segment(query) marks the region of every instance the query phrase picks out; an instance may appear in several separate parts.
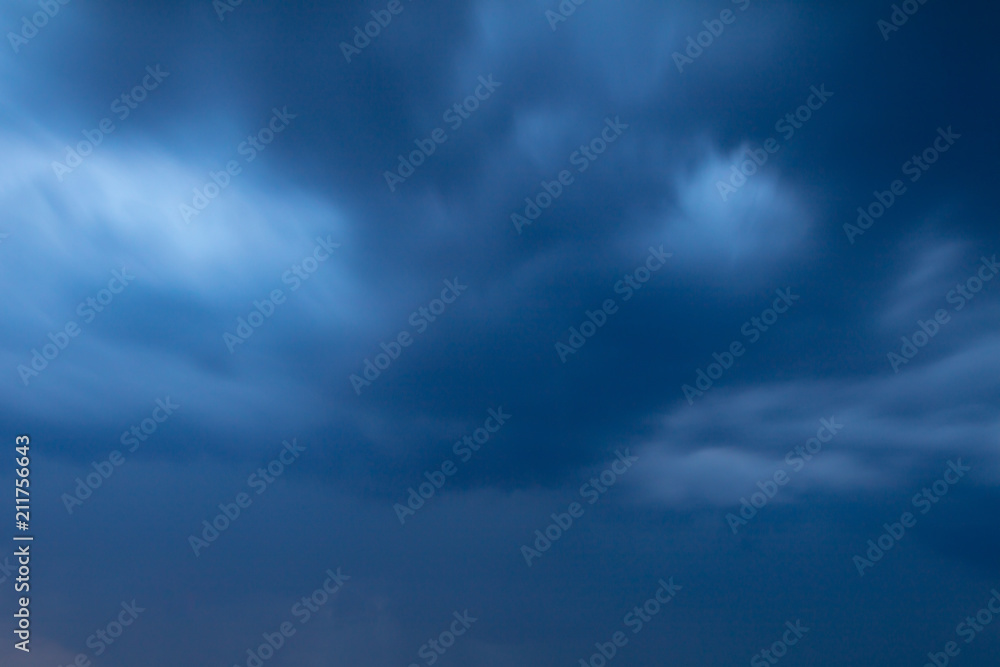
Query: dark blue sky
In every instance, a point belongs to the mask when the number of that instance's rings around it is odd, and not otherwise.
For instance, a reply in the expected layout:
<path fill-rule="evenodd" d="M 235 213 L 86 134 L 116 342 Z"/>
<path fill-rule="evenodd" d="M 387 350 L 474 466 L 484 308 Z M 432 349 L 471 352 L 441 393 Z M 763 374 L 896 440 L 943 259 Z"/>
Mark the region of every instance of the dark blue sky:
<path fill-rule="evenodd" d="M 0 10 L 0 130 L 5 158 L 0 164 L 0 273 L 4 286 L 0 420 L 12 451 L 16 433 L 33 437 L 33 638 L 30 656 L 1 645 L 2 664 L 68 665 L 82 653 L 96 665 L 249 665 L 267 633 L 279 647 L 264 665 L 617 665 L 923 665 L 955 641 L 954 665 L 992 665 L 1000 649 L 999 625 L 974 619 L 1000 585 L 997 429 L 1000 424 L 1000 241 L 996 221 L 997 8 L 983 3 L 789 3 L 740 0 L 697 3 L 460 0 L 319 5 L 262 0 L 93 4 L 15 1 Z M 98 638 L 131 602 L 144 609 L 112 644 Z M 10 578 L 0 584 L 5 611 L 16 604 Z"/>

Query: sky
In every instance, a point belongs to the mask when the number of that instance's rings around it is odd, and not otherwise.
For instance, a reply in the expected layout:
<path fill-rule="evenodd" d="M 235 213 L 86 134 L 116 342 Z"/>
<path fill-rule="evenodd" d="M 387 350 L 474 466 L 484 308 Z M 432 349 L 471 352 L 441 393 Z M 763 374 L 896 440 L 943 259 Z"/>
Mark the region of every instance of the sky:
<path fill-rule="evenodd" d="M 472 0 L 313 3 L 235 0 L 90 4 L 72 0 L 12 1 L 0 9 L 0 143 L 0 282 L 0 430 L 14 462 L 17 435 L 30 437 L 30 528 L 8 523 L 0 559 L 4 665 L 424 666 L 607 665 L 990 665 L 1000 650 L 999 536 L 1000 244 L 996 221 L 997 8 L 986 4 L 852 2 Z M 30 591 L 17 591 L 16 535 L 30 534 Z M 18 650 L 15 614 L 29 594 L 30 643 Z M 5 489 L 21 478 L 12 462 L 0 470 Z"/>

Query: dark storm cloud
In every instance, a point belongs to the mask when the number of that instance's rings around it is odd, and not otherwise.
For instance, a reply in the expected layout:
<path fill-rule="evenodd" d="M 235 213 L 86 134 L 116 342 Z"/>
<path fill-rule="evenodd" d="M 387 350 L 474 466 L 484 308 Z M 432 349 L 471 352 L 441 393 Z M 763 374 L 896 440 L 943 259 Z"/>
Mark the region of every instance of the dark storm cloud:
<path fill-rule="evenodd" d="M 583 7 L 555 31 L 523 18 L 531 6 L 453 5 L 433 30 L 450 50 L 414 53 L 399 46 L 428 28 L 426 9 L 411 5 L 351 64 L 332 52 L 302 68 L 277 36 L 248 58 L 244 50 L 218 49 L 210 68 L 198 67 L 200 47 L 233 44 L 263 23 L 310 35 L 291 50 L 331 49 L 299 12 L 247 5 L 220 26 L 204 8 L 164 11 L 159 19 L 201 35 L 201 46 L 181 49 L 171 38 L 138 39 L 139 11 L 117 14 L 124 70 L 141 73 L 140 63 L 169 62 L 170 78 L 63 183 L 46 168 L 78 134 L 24 129 L 19 138 L 21 165 L 35 165 L 10 212 L 25 225 L 21 244 L 61 252 L 64 260 L 36 286 L 50 285 L 45 323 L 53 330 L 74 316 L 72 304 L 88 292 L 65 293 L 85 276 L 95 292 L 101 285 L 99 274 L 132 261 L 141 276 L 122 302 L 52 368 L 88 363 L 114 369 L 100 351 L 102 337 L 128 365 L 174 364 L 178 330 L 193 368 L 171 386 L 238 382 L 267 388 L 279 374 L 289 386 L 289 404 L 298 390 L 360 402 L 360 411 L 334 419 L 379 421 L 441 409 L 444 420 L 467 424 L 491 401 L 527 406 L 517 439 L 526 450 L 561 434 L 576 445 L 545 447 L 562 455 L 512 465 L 512 480 L 536 466 L 562 468 L 593 459 L 611 434 L 638 434 L 650 415 L 678 404 L 677 387 L 697 368 L 680 360 L 709 359 L 713 348 L 693 344 L 706 336 L 722 345 L 794 272 L 804 303 L 765 343 L 786 350 L 785 378 L 810 372 L 807 351 L 834 347 L 841 330 L 879 326 L 872 311 L 842 300 L 831 312 L 828 301 L 843 288 L 842 263 L 863 261 L 877 251 L 879 227 L 849 246 L 835 233 L 856 200 L 824 208 L 822 182 L 857 177 L 857 153 L 879 122 L 855 105 L 860 91 L 907 84 L 866 74 L 849 56 L 855 42 L 830 40 L 814 48 L 785 87 L 737 85 L 729 72 L 753 72 L 751 80 L 771 75 L 751 66 L 780 67 L 779 51 L 804 53 L 819 20 L 846 34 L 857 22 L 813 7 L 803 17 L 785 7 L 749 6 L 684 73 L 662 58 L 713 15 L 651 7 Z M 324 233 L 344 244 L 321 278 L 229 359 L 214 343 L 279 282 L 285 267 L 309 253 L 311 239 Z M 377 344 L 411 327 L 406 317 L 435 296 L 437 283 L 458 276 L 470 291 L 369 390 L 378 401 L 351 398 L 347 378 L 379 351 Z M 674 252 L 669 265 L 564 368 L 546 351 L 613 292 L 618 279 L 639 265 L 650 244 Z M 385 188 L 382 173 L 442 123 L 441 112 L 475 88 L 477 75 L 495 75 L 501 86 L 395 194 Z M 231 159 L 241 160 L 236 147 L 287 102 L 299 118 L 187 226 L 176 210 Z M 722 201 L 717 188 L 731 166 L 762 145 L 782 116 L 828 80 L 833 96 L 730 200 Z M 519 236 L 509 220 L 588 143 L 612 116 L 629 129 Z M 96 66 L 62 115 L 61 125 L 88 128 L 106 114 L 98 100 L 114 100 L 124 80 Z M 976 131 L 974 122 L 921 109 L 928 123 L 918 126 L 911 113 L 896 163 L 946 123 Z M 898 221 L 935 204 L 933 177 L 946 181 L 955 168 L 943 163 L 890 212 Z M 18 327 L 16 350 L 7 348 L 8 364 L 20 364 L 49 331 Z M 65 32 L 108 23 L 106 18 L 69 5 L 58 18 Z M 68 57 L 35 66 L 40 80 L 72 76 Z M 332 90 L 363 98 L 328 110 L 309 101 Z M 198 95 L 199 83 L 209 79 L 228 94 Z M 739 383 L 761 378 L 750 355 Z M 324 19 L 360 23 L 365 17 L 331 11 Z M 453 434 L 430 427 L 422 438 L 447 441 Z M 916 312 L 903 301 L 880 318 Z M 894 278 L 876 266 L 867 277 L 884 283 Z M 406 452 L 416 445 L 397 435 L 392 449 Z M 117 381 L 118 388 L 92 392 L 134 394 L 135 388 Z M 356 129 L 330 137 L 316 127 L 323 126 Z M 530 59 L 518 45 L 529 38 L 538 44 Z M 375 98 L 359 83 L 378 75 Z M 360 446 L 385 450 L 376 433 Z M 930 250 L 932 264 L 947 260 L 947 250 Z M 30 276 L 33 268 L 7 263 L 8 270 Z M 654 377 L 634 373 L 639 364 L 658 370 Z M 898 173 L 866 180 L 879 188 Z M 81 235 L 99 224 L 104 238 Z M 205 420 L 230 412 L 205 408 Z M 628 337 L 643 343 L 618 351 Z M 25 99 L 22 108 L 40 107 L 40 100 Z"/>

